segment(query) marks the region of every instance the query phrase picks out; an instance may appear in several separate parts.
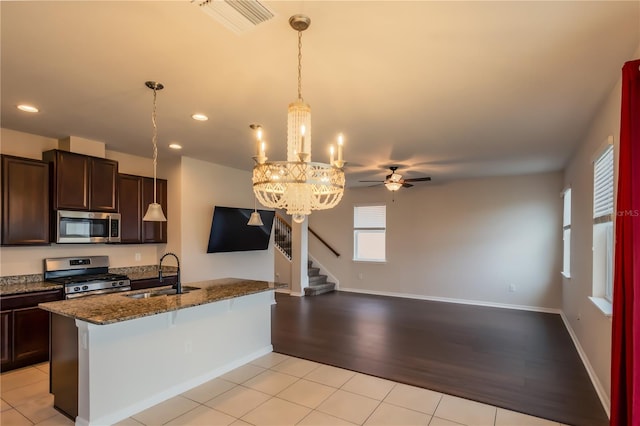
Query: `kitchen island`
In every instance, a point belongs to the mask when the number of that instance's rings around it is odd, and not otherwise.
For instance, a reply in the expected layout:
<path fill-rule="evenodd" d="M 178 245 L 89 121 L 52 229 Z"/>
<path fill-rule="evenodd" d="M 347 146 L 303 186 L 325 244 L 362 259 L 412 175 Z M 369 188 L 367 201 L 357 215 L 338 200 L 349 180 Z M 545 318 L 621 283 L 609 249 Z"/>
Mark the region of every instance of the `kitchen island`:
<path fill-rule="evenodd" d="M 212 379 L 272 351 L 271 340 L 271 305 L 275 303 L 274 292 L 275 284 L 269 282 L 226 278 L 188 284 L 201 289 L 184 294 L 137 298 L 128 297 L 145 291 L 112 294 L 41 304 L 41 308 L 51 312 L 51 391 L 54 395 L 54 406 L 75 420 L 77 425 L 101 425 L 112 424 Z"/>

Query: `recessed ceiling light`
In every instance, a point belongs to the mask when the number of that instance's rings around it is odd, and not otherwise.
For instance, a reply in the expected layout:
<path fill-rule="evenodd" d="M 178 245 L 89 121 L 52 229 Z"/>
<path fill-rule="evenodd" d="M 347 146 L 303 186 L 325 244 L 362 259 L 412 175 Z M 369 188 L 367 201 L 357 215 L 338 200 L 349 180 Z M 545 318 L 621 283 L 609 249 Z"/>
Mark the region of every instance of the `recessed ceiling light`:
<path fill-rule="evenodd" d="M 16 107 L 20 110 L 26 112 L 34 113 L 39 112 L 39 109 L 34 106 L 25 104 L 21 104 Z"/>
<path fill-rule="evenodd" d="M 180 144 L 176 143 L 171 143 L 170 145 L 169 143 L 169 148 L 173 149 L 178 150 L 182 149 L 182 146 Z"/>
<path fill-rule="evenodd" d="M 194 120 L 201 121 L 207 121 L 208 119 L 208 117 L 206 115 L 197 113 L 191 116 Z"/>

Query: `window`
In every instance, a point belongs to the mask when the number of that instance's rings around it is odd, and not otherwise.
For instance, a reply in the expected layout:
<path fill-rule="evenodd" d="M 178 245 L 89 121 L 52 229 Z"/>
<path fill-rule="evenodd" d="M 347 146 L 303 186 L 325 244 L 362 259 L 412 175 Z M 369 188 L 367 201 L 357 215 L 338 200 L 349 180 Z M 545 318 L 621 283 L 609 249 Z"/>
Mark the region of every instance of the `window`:
<path fill-rule="evenodd" d="M 571 188 L 567 188 L 563 194 L 563 266 L 562 273 L 566 278 L 570 278 L 570 265 L 571 233 Z"/>
<path fill-rule="evenodd" d="M 614 199 L 614 163 L 613 146 L 609 145 L 594 163 L 593 233 L 593 296 L 602 297 L 611 303 L 613 299 L 613 221 Z"/>
<path fill-rule="evenodd" d="M 386 259 L 386 251 L 385 247 L 386 233 L 386 205 L 364 205 L 354 207 L 354 261 L 384 262 Z"/>

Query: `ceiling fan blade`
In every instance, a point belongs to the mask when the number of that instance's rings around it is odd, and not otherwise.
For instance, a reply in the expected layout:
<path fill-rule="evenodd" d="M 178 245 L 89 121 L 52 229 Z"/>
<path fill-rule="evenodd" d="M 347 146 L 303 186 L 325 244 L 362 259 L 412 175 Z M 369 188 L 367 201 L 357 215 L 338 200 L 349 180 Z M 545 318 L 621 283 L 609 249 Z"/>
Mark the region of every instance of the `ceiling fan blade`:
<path fill-rule="evenodd" d="M 367 187 L 374 187 L 382 185 L 382 182 L 372 185 L 368 185 Z"/>
<path fill-rule="evenodd" d="M 402 186 L 404 188 L 409 188 L 414 186 L 413 184 L 405 183 L 403 183 Z"/>
<path fill-rule="evenodd" d="M 419 178 L 414 178 L 404 179 L 405 182 L 416 182 L 427 181 L 431 181 L 431 177 L 423 177 Z"/>
<path fill-rule="evenodd" d="M 370 183 L 374 182 L 379 183 L 384 183 L 384 181 L 376 180 L 361 180 L 358 182 L 365 183 Z"/>

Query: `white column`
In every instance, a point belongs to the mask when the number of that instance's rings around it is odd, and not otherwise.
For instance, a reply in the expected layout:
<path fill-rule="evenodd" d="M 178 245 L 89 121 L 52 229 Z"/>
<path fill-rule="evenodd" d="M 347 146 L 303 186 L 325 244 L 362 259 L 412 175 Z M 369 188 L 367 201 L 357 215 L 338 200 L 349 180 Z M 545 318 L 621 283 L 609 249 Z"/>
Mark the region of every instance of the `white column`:
<path fill-rule="evenodd" d="M 292 220 L 292 256 L 291 279 L 291 295 L 296 296 L 304 296 L 304 290 L 308 285 L 308 215 L 303 222 L 299 224 Z"/>

